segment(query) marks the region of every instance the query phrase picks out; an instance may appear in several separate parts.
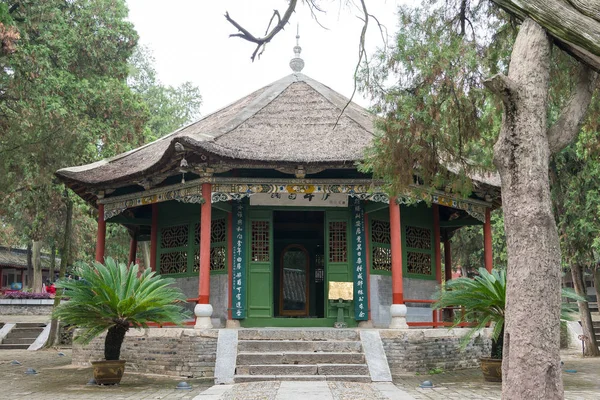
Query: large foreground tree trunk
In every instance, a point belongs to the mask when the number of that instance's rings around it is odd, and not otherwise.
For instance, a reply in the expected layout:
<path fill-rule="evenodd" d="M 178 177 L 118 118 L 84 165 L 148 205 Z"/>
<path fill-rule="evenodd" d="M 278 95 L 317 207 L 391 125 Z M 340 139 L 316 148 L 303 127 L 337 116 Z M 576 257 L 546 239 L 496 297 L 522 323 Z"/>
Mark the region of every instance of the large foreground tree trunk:
<path fill-rule="evenodd" d="M 596 340 L 589 308 L 587 302 L 577 301 L 584 338 L 585 350 L 583 355 L 590 356 L 600 356 L 600 352 L 598 349 L 598 345 Z M 571 271 L 575 292 L 580 296 L 587 297 L 585 283 L 583 275 L 584 269 L 582 265 L 571 265 Z"/>
<path fill-rule="evenodd" d="M 551 152 L 560 150 L 575 138 L 590 100 L 596 77 L 589 69 L 583 68 L 576 89 L 554 126 L 547 129 L 547 112 L 551 43 L 544 30 L 534 20 L 526 19 L 521 27 L 513 48 L 508 76 L 498 75 L 487 81 L 485 85 L 502 98 L 504 109 L 501 132 L 494 149 L 494 162 L 501 176 L 508 258 L 507 269 L 507 294 L 503 365 L 503 399 L 551 400 L 563 398 L 563 387 L 560 366 L 560 308 L 561 256 L 556 225 L 552 210 L 549 182 L 549 161 Z"/>
<path fill-rule="evenodd" d="M 41 250 L 42 242 L 38 240 L 34 240 L 32 246 L 32 253 L 33 275 L 33 279 L 31 287 L 34 293 L 40 293 L 42 290 L 42 275 L 41 254 Z"/>

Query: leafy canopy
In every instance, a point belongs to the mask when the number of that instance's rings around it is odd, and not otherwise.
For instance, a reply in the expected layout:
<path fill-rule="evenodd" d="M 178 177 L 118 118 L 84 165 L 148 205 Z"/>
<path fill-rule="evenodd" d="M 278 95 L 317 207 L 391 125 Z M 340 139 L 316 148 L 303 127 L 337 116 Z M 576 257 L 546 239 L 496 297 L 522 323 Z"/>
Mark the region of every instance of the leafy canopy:
<path fill-rule="evenodd" d="M 149 322 L 161 323 L 170 322 L 181 325 L 188 315 L 180 304 L 187 301 L 181 290 L 173 286 L 175 280 L 171 278 L 164 278 L 147 269 L 140 273 L 138 265 L 127 266 L 107 257 L 104 265 L 95 261 L 93 265 L 81 264 L 75 268 L 74 273 L 82 279 L 63 279 L 58 281 L 56 287 L 64 290 L 62 294 L 70 300 L 61 303 L 54 312 L 53 317 L 80 328 L 82 332 L 75 340 L 85 344 L 112 327 L 126 323 L 135 328 L 147 328 Z"/>
<path fill-rule="evenodd" d="M 454 326 L 464 322 L 473 323 L 473 328 L 465 337 L 465 343 L 478 331 L 493 323 L 492 338 L 494 342 L 499 340 L 504 327 L 506 303 L 506 271 L 494 269 L 491 273 L 484 268 L 479 268 L 478 275 L 471 279 L 464 277 L 450 280 L 446 282 L 444 290 L 439 293 L 437 301 L 433 306 L 436 310 L 451 307 L 462 307 L 461 311 L 456 310 Z M 579 296 L 569 289 L 562 289 L 562 297 L 580 301 L 586 301 L 586 299 Z M 570 320 L 572 311 L 571 307 L 567 304 L 563 304 L 561 310 L 561 319 Z"/>

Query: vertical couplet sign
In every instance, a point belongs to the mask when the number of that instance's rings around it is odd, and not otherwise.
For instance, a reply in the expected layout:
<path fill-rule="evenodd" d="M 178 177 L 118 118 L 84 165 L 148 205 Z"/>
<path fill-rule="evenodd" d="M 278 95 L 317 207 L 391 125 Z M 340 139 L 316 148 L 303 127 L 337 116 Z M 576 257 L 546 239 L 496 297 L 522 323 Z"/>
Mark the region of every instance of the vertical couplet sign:
<path fill-rule="evenodd" d="M 234 205 L 233 244 L 232 242 L 233 250 L 232 293 L 232 319 L 244 319 L 246 315 L 245 298 L 246 279 L 245 262 L 245 252 L 247 236 L 246 229 L 246 210 L 245 206 L 242 202 L 242 200 L 238 200 Z"/>
<path fill-rule="evenodd" d="M 365 270 L 367 253 L 365 238 L 364 209 L 360 199 L 354 198 L 352 206 L 352 239 L 354 258 L 354 293 L 355 319 L 359 321 L 364 320 L 368 320 L 368 304 L 367 271 Z"/>

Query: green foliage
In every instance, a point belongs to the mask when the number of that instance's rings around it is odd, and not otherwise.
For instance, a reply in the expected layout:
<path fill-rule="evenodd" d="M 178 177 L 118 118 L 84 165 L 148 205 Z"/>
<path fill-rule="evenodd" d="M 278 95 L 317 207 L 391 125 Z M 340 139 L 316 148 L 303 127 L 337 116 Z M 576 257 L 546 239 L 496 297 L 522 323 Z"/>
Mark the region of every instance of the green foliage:
<path fill-rule="evenodd" d="M 84 344 L 88 343 L 94 338 L 113 327 L 125 324 L 134 328 L 146 328 L 149 322 L 162 323 L 169 322 L 181 324 L 187 316 L 180 303 L 187 300 L 179 289 L 172 286 L 174 279 L 164 278 L 147 269 L 139 274 L 139 266 L 127 267 L 125 263 L 118 263 L 108 256 L 104 263 L 81 264 L 75 268 L 74 272 L 81 280 L 68 279 L 58 280 L 56 287 L 64 290 L 64 295 L 70 300 L 61 303 L 52 316 L 66 323 L 75 325 L 83 331 L 75 340 Z"/>
<path fill-rule="evenodd" d="M 156 72 L 153 65 L 155 60 L 148 48 L 138 46 L 130 59 L 130 72 L 128 83 L 132 90 L 140 96 L 150 111 L 150 118 L 147 124 L 147 129 L 149 130 L 148 139 L 153 140 L 177 129 L 199 118 L 199 110 L 202 100 L 199 89 L 190 82 L 185 82 L 176 87 L 162 85 L 156 76 Z"/>
<path fill-rule="evenodd" d="M 501 119 L 501 107 L 497 99 L 483 87 L 482 80 L 494 73 L 506 70 L 512 43 L 516 32 L 508 22 L 506 15 L 486 1 L 431 0 L 418 7 L 405 6 L 399 9 L 400 30 L 396 37 L 396 43 L 391 51 L 378 53 L 370 66 L 363 69 L 361 90 L 369 94 L 375 103 L 374 111 L 382 117 L 378 124 L 379 134 L 374 147 L 367 155 L 366 167 L 372 169 L 375 175 L 386 179 L 395 193 L 403 193 L 419 177 L 418 182 L 428 187 L 445 188 L 464 195 L 470 194 L 471 182 L 466 176 L 473 171 L 492 168 L 491 146 L 499 131 Z M 448 167 L 459 172 L 455 175 L 448 172 Z"/>
<path fill-rule="evenodd" d="M 463 346 L 471 339 L 473 335 L 490 324 L 493 324 L 492 339 L 493 343 L 492 350 L 492 356 L 501 355 L 502 340 L 505 318 L 506 294 L 506 271 L 494 269 L 490 274 L 485 268 L 480 268 L 477 275 L 473 279 L 464 277 L 451 280 L 447 282 L 443 291 L 439 293 L 436 303 L 434 303 L 433 308 L 440 309 L 451 307 L 460 307 L 464 309 L 455 311 L 454 327 L 463 322 L 473 324 L 472 328 L 463 340 Z M 563 303 L 561 310 L 561 319 L 566 320 L 572 319 L 572 310 L 570 305 Z M 563 289 L 562 296 L 573 300 L 586 301 L 571 290 Z"/>
<path fill-rule="evenodd" d="M 452 239 L 452 256 L 453 264 L 462 268 L 467 271 L 469 276 L 473 274 L 484 265 L 483 236 L 483 227 L 480 225 L 464 227 L 456 231 Z M 491 213 L 493 266 L 497 269 L 505 269 L 507 262 L 506 240 L 504 232 L 504 220 L 502 210 L 498 209 Z"/>

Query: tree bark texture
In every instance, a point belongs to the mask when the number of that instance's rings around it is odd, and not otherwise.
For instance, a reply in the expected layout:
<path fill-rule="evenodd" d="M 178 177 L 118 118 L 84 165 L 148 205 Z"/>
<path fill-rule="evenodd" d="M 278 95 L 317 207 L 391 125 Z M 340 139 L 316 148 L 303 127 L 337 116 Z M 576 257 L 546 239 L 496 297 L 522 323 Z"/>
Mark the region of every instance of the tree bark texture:
<path fill-rule="evenodd" d="M 128 324 L 123 324 L 119 323 L 108 329 L 107 335 L 105 339 L 105 347 L 104 352 L 105 356 L 105 360 L 120 360 L 120 353 L 123 341 L 124 341 L 125 335 L 129 328 Z"/>
<path fill-rule="evenodd" d="M 65 191 L 66 203 L 65 229 L 64 232 L 63 245 L 61 251 L 61 261 L 59 269 L 59 279 L 64 279 L 69 261 L 70 257 L 71 249 L 72 216 L 73 210 L 73 203 L 69 196 L 67 191 Z M 51 326 L 48 339 L 45 346 L 48 348 L 60 344 L 60 338 L 58 326 L 59 322 L 56 318 L 52 318 L 51 322 Z M 58 289 L 53 304 L 53 311 L 60 303 L 60 299 L 62 295 L 62 289 Z"/>
<path fill-rule="evenodd" d="M 585 343 L 584 355 L 589 356 L 600 356 L 600 353 L 593 328 L 591 316 L 587 302 L 579 301 L 577 302 L 580 316 L 580 320 L 584 337 L 584 345 Z M 575 292 L 580 296 L 587 297 L 585 283 L 583 275 L 584 268 L 580 265 L 571 265 L 571 271 L 573 282 Z"/>
<path fill-rule="evenodd" d="M 513 48 L 508 77 L 497 75 L 485 84 L 503 98 L 504 106 L 503 120 L 500 135 L 494 147 L 494 162 L 501 176 L 508 259 L 507 268 L 507 294 L 503 362 L 503 399 L 563 399 L 563 389 L 559 358 L 560 336 L 559 322 L 560 312 L 561 255 L 556 225 L 552 210 L 548 173 L 550 153 L 547 136 L 547 113 L 550 55 L 550 41 L 544 30 L 531 19 L 526 19 L 522 25 Z"/>
<path fill-rule="evenodd" d="M 599 0 L 529 0 L 525 1 L 517 0 L 492 0 L 497 5 L 521 19 L 531 18 L 544 28 L 555 40 L 558 45 L 585 64 L 600 72 L 600 15 L 594 15 L 600 8 Z"/>
<path fill-rule="evenodd" d="M 600 313 L 600 264 L 596 263 L 593 270 L 594 285 L 596 296 L 596 301 L 598 313 Z"/>
<path fill-rule="evenodd" d="M 42 275 L 41 254 L 41 250 L 42 242 L 38 240 L 34 240 L 32 246 L 32 253 L 33 275 L 32 288 L 33 292 L 38 293 L 42 292 Z"/>
<path fill-rule="evenodd" d="M 27 275 L 26 273 L 27 279 L 27 286 L 32 287 L 33 277 L 33 271 L 32 250 L 32 245 L 30 241 L 27 246 Z M 25 287 L 25 282 L 23 282 L 23 287 Z"/>

